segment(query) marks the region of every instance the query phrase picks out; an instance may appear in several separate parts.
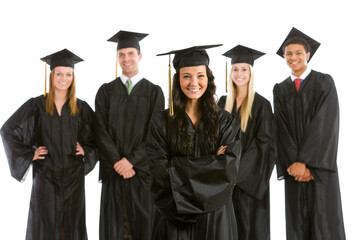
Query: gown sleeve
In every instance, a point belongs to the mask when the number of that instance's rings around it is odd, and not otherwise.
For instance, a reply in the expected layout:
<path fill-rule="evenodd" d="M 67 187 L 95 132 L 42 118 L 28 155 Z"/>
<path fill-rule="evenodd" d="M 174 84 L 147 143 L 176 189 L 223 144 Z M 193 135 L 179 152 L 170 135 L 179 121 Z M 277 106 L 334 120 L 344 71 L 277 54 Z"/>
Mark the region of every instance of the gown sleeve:
<path fill-rule="evenodd" d="M 316 113 L 306 130 L 302 139 L 297 156 L 296 161 L 304 163 L 310 167 L 323 169 L 331 171 L 337 171 L 336 161 L 339 129 L 339 107 L 337 93 L 333 79 L 330 75 L 324 75 L 324 77 L 322 85 L 324 89 L 316 102 L 317 106 L 316 109 Z"/>
<path fill-rule="evenodd" d="M 274 166 L 275 158 L 274 128 L 271 106 L 269 102 L 265 102 L 260 104 L 256 114 L 256 119 L 254 120 L 254 124 L 250 130 L 249 137 L 249 143 L 247 143 L 242 152 L 240 169 L 238 174 L 237 185 L 251 196 L 259 200 L 262 200 L 267 192 L 269 185 L 269 181 Z"/>
<path fill-rule="evenodd" d="M 297 152 L 297 147 L 294 137 L 293 139 L 293 134 L 290 134 L 290 130 L 286 118 L 285 106 L 283 106 L 283 101 L 281 101 L 281 97 L 279 93 L 280 85 L 276 84 L 273 91 L 274 101 L 274 113 L 276 125 L 276 143 L 278 147 L 279 145 L 278 151 L 279 157 L 277 163 L 276 161 L 278 180 L 282 179 L 286 176 L 287 172 L 286 173 L 286 168 L 290 166 L 296 158 Z"/>
<path fill-rule="evenodd" d="M 129 161 L 133 164 L 135 168 L 139 169 L 145 172 L 148 172 L 148 165 L 146 160 L 146 135 L 145 133 L 144 141 L 136 147 L 134 151 L 128 156 Z M 150 117 L 154 110 L 163 110 L 164 108 L 164 96 L 162 91 L 160 87 L 156 86 L 155 88 L 156 90 L 152 97 L 151 102 Z"/>
<path fill-rule="evenodd" d="M 21 182 L 25 180 L 28 170 L 33 160 L 34 154 L 36 147 L 34 146 L 35 138 L 35 128 L 37 119 L 36 102 L 34 98 L 32 98 L 22 105 L 4 124 L 1 129 L 1 133 L 2 139 L 4 146 L 5 151 L 8 161 L 11 174 L 15 179 Z"/>
<path fill-rule="evenodd" d="M 82 104 L 80 117 L 81 115 L 82 129 L 80 135 L 79 143 L 83 148 L 85 153 L 84 157 L 85 167 L 85 174 L 88 174 L 95 166 L 97 162 L 98 158 L 98 152 L 96 146 L 94 131 L 94 113 L 90 106 L 85 102 L 82 103 Z"/>
<path fill-rule="evenodd" d="M 191 215 L 181 214 L 176 211 L 176 206 L 171 189 L 169 169 L 169 147 L 167 143 L 166 132 L 166 111 L 155 111 L 152 116 L 149 125 L 147 135 L 146 147 L 148 163 L 151 175 L 151 184 L 150 188 L 154 202 L 157 208 L 166 219 L 172 222 L 187 223 L 196 223 L 196 215 Z"/>
<path fill-rule="evenodd" d="M 224 154 L 219 155 L 213 154 L 209 154 L 196 158 L 192 156 L 175 156 L 171 158 L 168 170 L 170 175 L 170 180 L 172 191 L 176 206 L 178 212 L 184 214 L 200 214 L 209 212 L 218 209 L 231 199 L 233 188 L 237 177 L 240 161 L 241 150 L 240 127 L 235 118 L 226 112 L 219 120 L 220 125 L 219 132 L 219 146 L 228 146 Z"/>
<path fill-rule="evenodd" d="M 113 169 L 114 164 L 121 159 L 118 153 L 117 147 L 110 135 L 108 131 L 109 125 L 108 121 L 109 111 L 108 113 L 109 105 L 109 101 L 110 101 L 108 92 L 106 88 L 108 86 L 105 84 L 101 86 L 96 96 L 95 103 L 95 134 L 97 146 L 99 150 L 100 157 L 101 163 L 105 166 L 101 169 Z M 100 175 L 107 175 L 111 173 L 109 173 L 104 173 Z M 115 175 L 115 171 L 111 172 Z"/>

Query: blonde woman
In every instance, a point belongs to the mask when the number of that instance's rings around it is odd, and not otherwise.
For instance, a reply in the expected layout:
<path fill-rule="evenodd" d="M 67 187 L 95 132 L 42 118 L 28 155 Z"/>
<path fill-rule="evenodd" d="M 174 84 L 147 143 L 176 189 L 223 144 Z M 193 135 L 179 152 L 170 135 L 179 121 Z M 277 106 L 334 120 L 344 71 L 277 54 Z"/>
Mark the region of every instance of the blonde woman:
<path fill-rule="evenodd" d="M 254 75 L 253 68 L 254 60 L 264 55 L 264 53 L 239 45 L 224 54 L 227 57 L 231 58 L 232 65 L 229 80 L 229 92 L 227 96 L 222 96 L 218 102 L 218 106 L 233 114 L 240 122 L 242 135 L 241 139 L 242 143 L 242 152 L 237 180 L 234 188 L 232 197 L 237 221 L 239 239 L 244 240 L 266 240 L 270 239 L 270 215 L 269 192 L 269 181 L 274 165 L 273 117 L 270 102 L 254 91 Z"/>
<path fill-rule="evenodd" d="M 96 165 L 97 155 L 93 133 L 93 111 L 87 103 L 75 97 L 75 87 L 74 64 L 83 60 L 69 51 L 65 49 L 41 59 L 48 63 L 51 68 L 49 93 L 30 99 L 19 108 L 7 121 L 1 128 L 1 133 L 12 176 L 19 181 L 23 181 L 30 166 L 33 168 L 33 185 L 31 197 L 26 238 L 28 240 L 66 239 L 87 239 L 85 216 L 85 204 L 84 177 Z"/>

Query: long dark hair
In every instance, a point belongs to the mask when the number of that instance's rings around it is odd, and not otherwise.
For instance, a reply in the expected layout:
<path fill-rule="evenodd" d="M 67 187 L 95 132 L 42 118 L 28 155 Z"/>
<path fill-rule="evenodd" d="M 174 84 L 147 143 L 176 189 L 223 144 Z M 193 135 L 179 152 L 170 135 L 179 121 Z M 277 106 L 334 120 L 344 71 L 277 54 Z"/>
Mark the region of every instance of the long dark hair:
<path fill-rule="evenodd" d="M 186 98 L 180 87 L 179 76 L 178 70 L 173 77 L 173 88 L 172 93 L 173 97 L 174 115 L 168 117 L 169 137 L 171 149 L 174 154 L 189 155 L 193 155 L 193 147 L 187 128 L 187 118 L 185 110 Z M 208 79 L 208 85 L 206 90 L 200 99 L 200 110 L 202 114 L 201 118 L 204 124 L 204 130 L 206 149 L 208 153 L 214 153 L 217 149 L 217 141 L 219 133 L 217 109 L 217 105 L 214 98 L 215 92 L 216 92 L 215 79 L 210 68 L 206 65 L 206 72 Z"/>

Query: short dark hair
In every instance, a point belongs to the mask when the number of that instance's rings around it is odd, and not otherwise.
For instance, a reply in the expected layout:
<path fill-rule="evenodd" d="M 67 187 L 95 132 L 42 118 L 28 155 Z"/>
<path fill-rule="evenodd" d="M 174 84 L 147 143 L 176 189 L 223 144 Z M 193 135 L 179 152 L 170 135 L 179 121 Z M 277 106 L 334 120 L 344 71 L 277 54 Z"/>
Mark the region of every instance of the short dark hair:
<path fill-rule="evenodd" d="M 293 44 L 298 44 L 303 45 L 306 52 L 306 53 L 310 52 L 311 49 L 310 46 L 306 40 L 302 38 L 298 37 L 293 37 L 285 41 L 285 43 L 283 45 L 282 50 L 285 54 L 285 49 L 288 45 Z"/>

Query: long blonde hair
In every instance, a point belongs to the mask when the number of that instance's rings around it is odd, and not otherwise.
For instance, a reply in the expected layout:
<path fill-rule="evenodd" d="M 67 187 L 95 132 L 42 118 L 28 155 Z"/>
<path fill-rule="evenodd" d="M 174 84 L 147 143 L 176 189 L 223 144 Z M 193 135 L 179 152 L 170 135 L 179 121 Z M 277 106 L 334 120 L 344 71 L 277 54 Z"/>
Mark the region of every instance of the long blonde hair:
<path fill-rule="evenodd" d="M 241 105 L 240 116 L 239 116 L 241 120 L 241 128 L 242 132 L 245 132 L 246 130 L 249 118 L 251 118 L 251 111 L 254 100 L 255 95 L 254 86 L 254 72 L 252 67 L 249 63 L 248 65 L 250 70 L 250 78 L 248 84 L 248 90 L 246 98 L 243 101 Z M 229 85 L 228 83 L 229 89 L 228 94 L 226 100 L 225 106 L 225 110 L 231 113 L 232 113 L 233 106 L 236 98 L 236 86 L 232 79 L 232 77 L 233 67 L 232 67 L 228 77 Z"/>
<path fill-rule="evenodd" d="M 78 112 L 79 111 L 77 105 L 76 90 L 75 75 L 73 71 L 73 79 L 72 83 L 68 89 L 67 94 L 67 98 L 69 101 L 70 112 L 70 116 L 75 116 Z M 55 68 L 51 71 L 49 79 L 49 91 L 47 95 L 46 96 L 46 113 L 52 116 L 54 111 L 54 98 L 55 93 L 53 81 L 54 78 Z"/>

